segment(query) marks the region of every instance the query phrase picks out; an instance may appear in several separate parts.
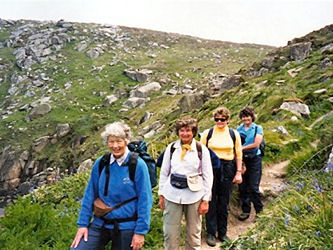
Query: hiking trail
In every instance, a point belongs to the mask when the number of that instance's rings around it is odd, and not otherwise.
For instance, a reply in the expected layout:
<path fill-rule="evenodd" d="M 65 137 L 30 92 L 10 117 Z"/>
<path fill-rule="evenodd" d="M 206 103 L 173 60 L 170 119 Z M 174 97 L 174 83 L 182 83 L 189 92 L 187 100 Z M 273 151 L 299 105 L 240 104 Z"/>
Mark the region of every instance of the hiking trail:
<path fill-rule="evenodd" d="M 262 172 L 262 176 L 260 186 L 260 191 L 263 195 L 263 199 L 264 207 L 270 199 L 277 197 L 279 192 L 285 187 L 284 180 L 287 173 L 286 168 L 290 161 L 286 160 L 279 163 L 274 164 L 270 165 L 265 165 Z M 241 211 L 240 205 L 236 206 L 231 204 L 230 207 L 227 236 L 232 240 L 236 240 L 239 236 L 246 233 L 249 228 L 255 224 L 255 212 L 252 206 L 250 217 L 244 221 L 239 221 L 237 218 Z M 204 231 L 202 237 L 201 250 L 209 250 L 220 249 L 221 244 L 217 239 L 217 243 L 215 247 L 208 246 L 205 240 L 205 233 Z M 235 184 L 233 188 L 238 188 Z"/>

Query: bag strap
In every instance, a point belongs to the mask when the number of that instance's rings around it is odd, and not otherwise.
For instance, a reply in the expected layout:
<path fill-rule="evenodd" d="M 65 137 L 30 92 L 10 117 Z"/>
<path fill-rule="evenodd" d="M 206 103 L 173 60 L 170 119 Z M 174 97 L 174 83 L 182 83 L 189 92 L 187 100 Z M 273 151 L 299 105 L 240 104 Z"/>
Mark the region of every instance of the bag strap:
<path fill-rule="evenodd" d="M 211 138 L 213 133 L 213 128 L 210 128 L 206 139 L 206 147 L 208 147 L 208 142 Z"/>
<path fill-rule="evenodd" d="M 229 128 L 229 133 L 233 141 L 233 147 L 234 155 L 236 158 L 236 153 L 235 146 L 236 138 L 235 133 L 233 129 Z"/>

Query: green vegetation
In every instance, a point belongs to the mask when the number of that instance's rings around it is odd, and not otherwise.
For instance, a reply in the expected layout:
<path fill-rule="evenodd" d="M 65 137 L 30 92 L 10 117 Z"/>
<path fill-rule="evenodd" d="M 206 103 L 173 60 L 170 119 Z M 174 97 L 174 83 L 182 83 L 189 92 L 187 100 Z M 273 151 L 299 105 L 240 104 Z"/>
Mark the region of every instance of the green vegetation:
<path fill-rule="evenodd" d="M 24 75 L 16 66 L 6 68 L 0 75 L 4 79 L 0 86 L 0 101 L 4 110 L 14 103 L 29 104 L 45 96 L 51 97 L 52 112 L 28 123 L 25 119 L 30 111 L 15 109 L 0 121 L 0 148 L 10 145 L 21 152 L 25 150 L 31 151 L 31 143 L 44 135 L 54 136 L 57 124 L 69 123 L 71 128 L 69 135 L 46 147 L 40 152 L 31 152 L 34 159 L 46 161 L 46 165 L 65 171 L 76 169 L 81 162 L 89 158 L 94 160 L 106 150 L 99 139 L 102 128 L 108 123 L 122 119 L 131 126 L 135 135 L 142 136 L 141 130 L 159 120 L 164 126 L 148 140 L 150 153 L 156 158 L 169 142 L 176 138 L 173 129 L 174 121 L 184 115 L 198 118 L 200 131 L 213 126 L 212 111 L 219 106 L 227 106 L 231 112 L 230 126 L 235 128 L 240 122 L 237 112 L 246 105 L 253 105 L 258 113 L 257 122 L 263 126 L 266 140 L 266 155 L 263 162 L 270 164 L 288 159 L 292 161 L 288 167 L 288 189 L 282 196 L 271 203 L 257 221 L 256 226 L 246 235 L 226 247 L 238 249 L 321 249 L 332 246 L 332 172 L 322 171 L 333 140 L 333 115 L 314 123 L 318 119 L 332 110 L 332 103 L 327 99 L 333 95 L 333 64 L 325 69 L 321 67 L 324 57 L 333 60 L 333 53 L 322 54 L 318 49 L 329 42 L 332 36 L 322 33 L 313 33 L 310 38 L 314 45 L 313 50 L 304 62 L 287 62 L 289 48 L 280 48 L 272 52 L 279 60 L 274 62 L 274 70 L 259 77 L 251 77 L 244 72 L 250 67 L 259 70 L 263 59 L 272 48 L 254 45 L 218 42 L 159 32 L 122 27 L 122 35 L 130 38 L 121 45 L 109 39 L 95 38 L 92 33 L 100 27 L 92 24 L 76 24 L 77 37 L 84 37 L 91 42 L 89 48 L 105 43 L 107 49 L 95 60 L 73 49 L 81 41 L 73 40 L 60 50 L 63 57 L 32 66 L 32 72 L 48 75 L 52 80 L 47 83 L 47 92 L 44 88 L 36 89 L 36 97 L 24 96 L 24 86 L 17 94 L 6 98 L 13 72 Z M 39 189 L 29 195 L 22 197 L 6 208 L 6 216 L 0 219 L 0 249 L 67 249 L 76 233 L 76 221 L 80 207 L 80 201 L 90 173 L 84 173 L 65 178 L 56 184 Z M 209 92 L 211 77 L 217 74 L 235 74 L 241 74 L 244 81 L 238 86 L 212 97 L 199 108 L 185 114 L 176 106 L 184 94 L 172 96 L 161 94 L 171 88 L 181 89 L 187 83 L 200 91 Z M 106 96 L 124 90 L 126 94 L 140 84 L 125 76 L 123 70 L 128 69 L 149 69 L 153 71 L 150 81 L 161 81 L 162 89 L 150 96 L 151 100 L 142 107 L 133 108 L 125 112 L 119 112 L 128 95 L 122 96 L 110 106 L 103 105 Z M 162 249 L 162 214 L 157 205 L 157 192 L 155 189 L 150 233 L 145 237 L 145 249 Z M 298 100 L 308 105 L 311 112 L 309 117 L 298 116 L 296 120 L 292 120 L 293 113 L 278 108 L 286 100 Z M 1 48 L 0 52 L 1 64 L 14 66 L 15 62 L 12 48 Z M 85 142 L 77 148 L 71 146 L 75 136 L 86 136 Z M 154 114 L 147 122 L 137 124 L 146 111 Z M 0 31 L 0 41 L 10 35 L 10 30 Z M 276 131 L 281 125 L 289 132 L 288 136 Z M 291 77 L 288 70 L 301 68 L 295 76 Z M 320 89 L 327 89 L 322 95 L 313 92 Z M 109 64 L 118 60 L 114 66 Z M 31 82 L 30 77 L 24 84 Z"/>

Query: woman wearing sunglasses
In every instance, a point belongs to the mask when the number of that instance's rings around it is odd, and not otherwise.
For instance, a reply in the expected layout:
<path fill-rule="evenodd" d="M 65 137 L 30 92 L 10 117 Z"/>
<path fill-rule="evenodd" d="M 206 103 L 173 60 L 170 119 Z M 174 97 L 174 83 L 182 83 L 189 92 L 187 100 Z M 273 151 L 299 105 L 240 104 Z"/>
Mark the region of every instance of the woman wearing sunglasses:
<path fill-rule="evenodd" d="M 201 143 L 208 146 L 219 158 L 221 162 L 221 169 L 214 169 L 214 179 L 212 191 L 212 197 L 209 206 L 209 210 L 206 216 L 206 228 L 207 232 L 206 241 L 209 246 L 216 246 L 216 232 L 217 230 L 219 240 L 223 242 L 228 240 L 226 234 L 227 230 L 228 208 L 233 182 L 238 184 L 242 182 L 242 152 L 241 139 L 239 133 L 236 131 L 229 129 L 228 125 L 230 118 L 230 111 L 224 107 L 220 107 L 213 112 L 213 116 L 216 123 L 212 129 L 208 129 L 204 131 L 201 137 Z"/>

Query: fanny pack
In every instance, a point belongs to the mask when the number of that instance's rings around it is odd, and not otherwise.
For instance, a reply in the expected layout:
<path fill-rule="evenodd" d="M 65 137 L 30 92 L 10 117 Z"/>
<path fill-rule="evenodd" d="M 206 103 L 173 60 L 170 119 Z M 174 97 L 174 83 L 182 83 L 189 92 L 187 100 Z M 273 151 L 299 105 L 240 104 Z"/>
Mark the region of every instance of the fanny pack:
<path fill-rule="evenodd" d="M 170 178 L 170 182 L 172 186 L 179 189 L 183 189 L 188 187 L 187 180 L 187 179 L 186 175 L 179 174 L 173 173 L 172 173 Z"/>
<path fill-rule="evenodd" d="M 93 212 L 95 216 L 100 217 L 101 217 L 114 210 L 115 209 L 119 208 L 124 205 L 138 198 L 137 197 L 137 196 L 134 197 L 129 199 L 122 202 L 118 204 L 113 207 L 111 207 L 105 204 L 103 200 L 98 197 L 99 198 L 95 199 L 94 204 L 93 202 L 94 207 Z"/>
<path fill-rule="evenodd" d="M 170 178 L 170 182 L 172 186 L 179 189 L 183 189 L 188 187 L 191 191 L 195 192 L 201 190 L 203 185 L 202 174 L 200 173 L 188 176 L 180 174 L 173 173 Z"/>
<path fill-rule="evenodd" d="M 255 157 L 256 157 L 258 150 L 258 148 L 253 148 L 251 149 L 243 150 L 243 158 L 247 159 L 251 159 Z"/>

